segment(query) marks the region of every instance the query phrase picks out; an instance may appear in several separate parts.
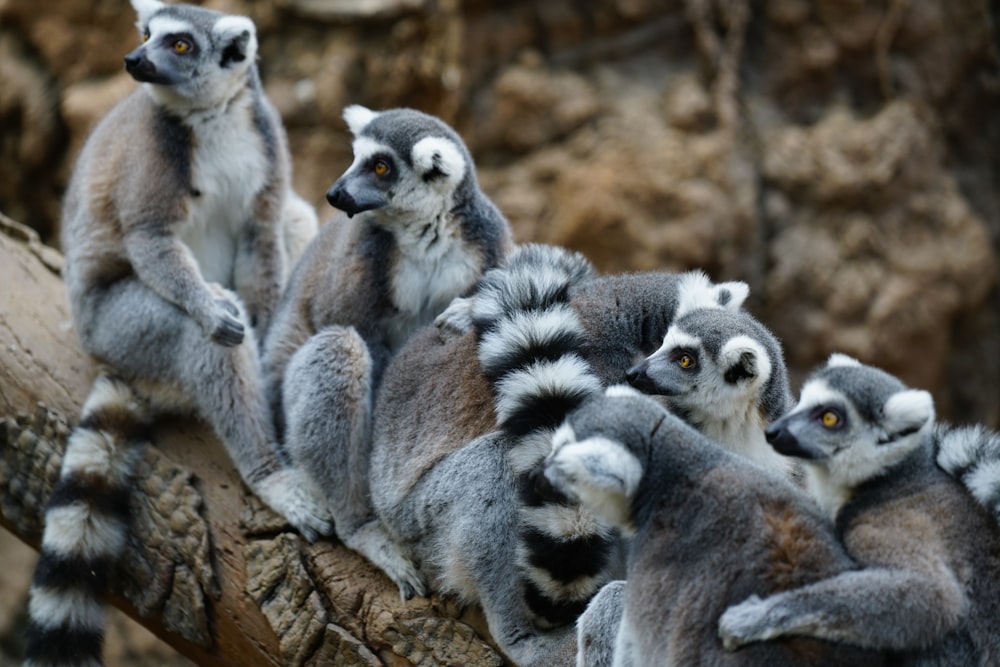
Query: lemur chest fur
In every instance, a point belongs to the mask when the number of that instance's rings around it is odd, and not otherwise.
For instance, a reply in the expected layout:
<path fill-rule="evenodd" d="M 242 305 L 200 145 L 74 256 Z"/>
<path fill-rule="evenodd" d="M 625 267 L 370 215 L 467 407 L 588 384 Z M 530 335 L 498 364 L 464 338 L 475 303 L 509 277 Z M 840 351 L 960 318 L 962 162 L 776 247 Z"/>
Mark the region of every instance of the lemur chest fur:
<path fill-rule="evenodd" d="M 482 257 L 462 239 L 458 221 L 445 213 L 424 224 L 409 226 L 405 232 L 395 234 L 398 254 L 390 282 L 390 297 L 395 310 L 386 323 L 386 338 L 391 349 L 398 349 L 415 329 L 427 324 L 455 298 L 467 290 L 482 272 Z"/>
<path fill-rule="evenodd" d="M 180 237 L 195 257 L 205 280 L 231 286 L 239 235 L 253 216 L 256 197 L 265 185 L 268 175 L 268 163 L 262 139 L 254 124 L 252 105 L 248 95 L 232 102 L 226 111 L 192 114 L 185 121 L 192 130 L 193 148 L 188 214 L 179 231 Z"/>

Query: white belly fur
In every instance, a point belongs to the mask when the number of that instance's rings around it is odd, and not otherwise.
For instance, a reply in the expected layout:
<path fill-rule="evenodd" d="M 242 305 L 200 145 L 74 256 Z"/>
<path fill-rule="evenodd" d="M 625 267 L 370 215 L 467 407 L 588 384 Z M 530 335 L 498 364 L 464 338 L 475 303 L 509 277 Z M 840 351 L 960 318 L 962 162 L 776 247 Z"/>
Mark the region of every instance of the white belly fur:
<path fill-rule="evenodd" d="M 189 120 L 194 132 L 195 149 L 192 170 L 192 187 L 201 195 L 192 197 L 188 218 L 178 234 L 197 260 L 203 279 L 231 288 L 239 235 L 247 221 L 251 219 L 255 198 L 266 183 L 268 166 L 261 139 L 253 125 L 252 114 L 248 99 L 236 103 L 225 115 L 210 117 L 194 117 Z"/>
<path fill-rule="evenodd" d="M 388 339 L 391 349 L 398 349 L 415 329 L 430 323 L 451 301 L 469 288 L 479 276 L 482 269 L 479 255 L 469 252 L 457 229 L 452 229 L 447 233 L 443 233 L 434 247 L 407 253 L 408 247 L 400 246 L 401 257 L 392 281 L 392 298 L 398 312 L 389 324 Z"/>

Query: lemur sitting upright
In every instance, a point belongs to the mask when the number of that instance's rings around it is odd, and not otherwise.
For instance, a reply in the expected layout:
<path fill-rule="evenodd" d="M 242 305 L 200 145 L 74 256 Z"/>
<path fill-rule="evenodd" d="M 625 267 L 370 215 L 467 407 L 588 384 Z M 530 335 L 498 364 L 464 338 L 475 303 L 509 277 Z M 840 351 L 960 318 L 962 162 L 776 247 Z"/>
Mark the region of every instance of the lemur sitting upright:
<path fill-rule="evenodd" d="M 849 554 L 862 568 L 762 598 L 753 596 L 726 611 L 719 623 L 720 634 L 729 648 L 789 636 L 818 637 L 863 647 L 898 651 L 900 665 L 996 665 L 1000 659 L 1000 635 L 996 627 L 1000 582 L 1000 527 L 956 479 L 935 465 L 936 439 L 933 400 L 927 392 L 909 388 L 889 374 L 843 355 L 833 355 L 826 365 L 813 373 L 803 387 L 797 407 L 769 427 L 766 438 L 779 452 L 802 458 L 807 474 L 807 486 L 821 506 L 835 521 Z"/>
<path fill-rule="evenodd" d="M 356 105 L 345 108 L 344 117 L 354 137 L 354 162 L 326 193 L 330 204 L 346 213 L 326 223 L 294 271 L 266 341 L 264 359 L 272 408 L 283 434 L 283 443 L 295 466 L 307 472 L 329 502 L 339 539 L 385 571 L 397 583 L 404 598 L 427 592 L 422 576 L 406 555 L 400 552 L 374 514 L 369 497 L 368 480 L 372 401 L 387 362 L 417 328 L 430 323 L 450 302 L 472 288 L 483 272 L 503 262 L 512 245 L 508 222 L 478 186 L 473 160 L 459 136 L 440 119 L 408 108 L 376 112 Z"/>
<path fill-rule="evenodd" d="M 257 73 L 257 34 L 252 20 L 185 4 L 168 5 L 155 0 L 132 0 L 142 44 L 125 57 L 125 69 L 142 85 L 112 109 L 93 130 L 78 159 L 66 192 L 61 223 L 65 281 L 72 315 L 83 348 L 116 377 L 99 376 L 69 441 L 60 476 L 47 512 L 39 562 L 31 590 L 28 665 L 99 662 L 103 623 L 101 593 L 125 543 L 133 450 L 150 418 L 161 412 L 194 414 L 211 424 L 247 485 L 310 539 L 331 529 L 323 500 L 310 492 L 301 473 L 282 464 L 261 375 L 257 340 L 272 319 L 293 253 L 316 226 L 315 214 L 291 189 L 289 156 L 281 120 L 265 96 Z"/>

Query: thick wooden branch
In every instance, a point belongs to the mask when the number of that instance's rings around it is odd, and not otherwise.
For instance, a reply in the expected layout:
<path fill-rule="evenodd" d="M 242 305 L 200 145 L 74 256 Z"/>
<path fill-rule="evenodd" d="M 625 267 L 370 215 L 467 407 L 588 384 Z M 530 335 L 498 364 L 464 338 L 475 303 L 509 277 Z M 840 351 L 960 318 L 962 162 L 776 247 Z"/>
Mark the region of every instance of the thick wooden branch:
<path fill-rule="evenodd" d="M 216 666 L 275 665 L 500 665 L 505 663 L 490 641 L 481 614 L 436 597 L 401 602 L 396 586 L 363 559 L 332 540 L 309 545 L 246 490 L 217 439 L 200 423 L 172 419 L 158 425 L 137 476 L 133 504 L 134 534 L 121 565 L 112 602 L 198 664 Z M 59 274 L 61 256 L 40 243 L 34 233 L 0 215 L 0 421 L 0 524 L 37 549 L 45 504 L 56 478 L 67 436 L 98 369 L 78 346 Z"/>

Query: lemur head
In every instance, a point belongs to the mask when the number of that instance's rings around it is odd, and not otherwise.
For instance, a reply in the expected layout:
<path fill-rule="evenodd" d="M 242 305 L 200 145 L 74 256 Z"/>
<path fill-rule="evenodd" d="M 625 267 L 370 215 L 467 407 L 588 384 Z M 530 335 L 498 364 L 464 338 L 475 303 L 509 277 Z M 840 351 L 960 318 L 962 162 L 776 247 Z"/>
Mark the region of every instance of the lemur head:
<path fill-rule="evenodd" d="M 136 23 L 143 44 L 125 56 L 125 69 L 138 81 L 146 84 L 151 93 L 162 103 L 179 112 L 212 108 L 225 103 L 247 84 L 247 69 L 254 64 L 257 53 L 256 27 L 249 17 L 230 15 L 188 4 L 168 4 L 155 0 L 131 0 L 138 17 Z"/>
<path fill-rule="evenodd" d="M 343 116 L 354 137 L 353 147 L 354 161 L 344 174 L 331 186 L 326 196 L 330 204 L 351 216 L 366 211 L 380 211 L 385 213 L 376 218 L 389 224 L 405 224 L 411 221 L 428 222 L 451 210 L 466 194 L 463 189 L 476 187 L 472 160 L 461 138 L 445 123 L 434 117 L 415 110 L 403 108 L 376 112 L 359 105 L 351 105 L 344 110 Z"/>
<path fill-rule="evenodd" d="M 665 419 L 675 419 L 653 400 L 624 385 L 615 385 L 589 398 L 570 414 L 552 437 L 552 450 L 545 460 L 544 474 L 551 484 L 569 498 L 628 536 L 635 532 L 631 506 L 644 474 L 644 464 L 653 445 L 653 437 Z"/>
<path fill-rule="evenodd" d="M 627 379 L 633 386 L 645 393 L 665 396 L 670 407 L 692 424 L 714 435 L 712 427 L 747 415 L 767 424 L 788 410 L 791 400 L 781 344 L 761 323 L 740 308 L 748 292 L 744 283 L 735 283 L 743 288 L 738 292 L 727 282 L 708 290 L 692 279 L 693 285 L 682 285 L 677 316 L 669 328 L 659 349 L 627 372 Z M 718 293 L 728 294 L 728 298 L 718 299 Z"/>
<path fill-rule="evenodd" d="M 926 391 L 910 389 L 892 375 L 841 354 L 834 354 L 826 365 L 812 374 L 803 386 L 799 402 L 792 411 L 772 424 L 766 431 L 766 438 L 779 453 L 804 459 L 808 467 L 824 471 L 826 477 L 842 491 L 848 491 L 865 481 L 881 474 L 904 459 L 924 442 L 934 423 L 934 407 L 931 395 Z"/>

